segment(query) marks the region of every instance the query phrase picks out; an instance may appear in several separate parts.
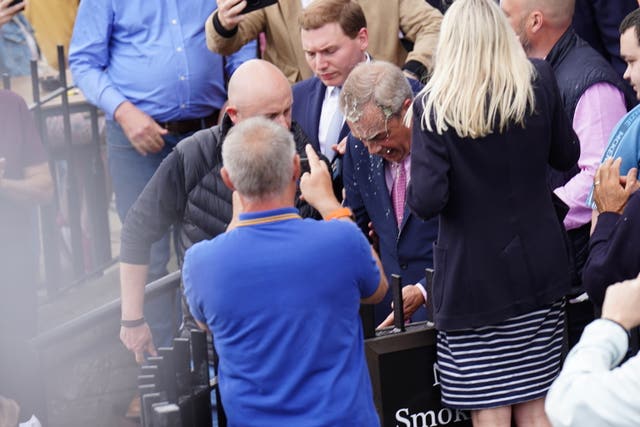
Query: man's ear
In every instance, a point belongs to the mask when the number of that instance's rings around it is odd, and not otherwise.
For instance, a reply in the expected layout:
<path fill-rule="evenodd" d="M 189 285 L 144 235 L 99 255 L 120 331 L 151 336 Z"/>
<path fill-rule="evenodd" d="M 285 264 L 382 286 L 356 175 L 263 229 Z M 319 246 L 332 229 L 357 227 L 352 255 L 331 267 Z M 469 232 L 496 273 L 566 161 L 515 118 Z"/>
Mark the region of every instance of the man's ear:
<path fill-rule="evenodd" d="M 293 161 L 293 181 L 297 182 L 301 175 L 301 166 L 300 157 L 298 153 L 297 152 L 294 156 Z"/>
<path fill-rule="evenodd" d="M 235 191 L 236 190 L 229 176 L 228 171 L 224 168 L 226 167 L 222 167 L 220 171 L 220 174 L 224 183 L 231 191 Z"/>
<path fill-rule="evenodd" d="M 411 98 L 408 98 L 403 101 L 401 112 L 401 118 L 404 118 L 408 110 L 411 106 L 413 101 Z"/>
<path fill-rule="evenodd" d="M 226 112 L 230 119 L 234 125 L 237 124 L 238 120 L 238 112 L 236 107 L 229 104 L 226 108 Z"/>
<path fill-rule="evenodd" d="M 367 28 L 361 28 L 356 36 L 356 39 L 358 39 L 361 51 L 364 52 L 367 50 L 369 41 L 368 32 Z"/>
<path fill-rule="evenodd" d="M 529 15 L 528 22 L 528 26 L 527 24 L 528 29 L 531 34 L 536 34 L 541 30 L 544 23 L 544 15 L 539 10 L 535 10 Z M 527 30 L 525 27 L 525 31 Z"/>

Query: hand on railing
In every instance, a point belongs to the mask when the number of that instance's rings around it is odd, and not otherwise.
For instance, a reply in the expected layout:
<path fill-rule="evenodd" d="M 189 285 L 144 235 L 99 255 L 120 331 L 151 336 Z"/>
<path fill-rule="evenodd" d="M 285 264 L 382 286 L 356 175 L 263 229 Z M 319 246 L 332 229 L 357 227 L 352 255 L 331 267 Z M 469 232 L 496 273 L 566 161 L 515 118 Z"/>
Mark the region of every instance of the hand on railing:
<path fill-rule="evenodd" d="M 148 324 L 145 322 L 138 326 L 130 327 L 122 326 L 120 332 L 120 338 L 127 349 L 133 352 L 137 363 L 141 364 L 145 362 L 145 353 L 149 354 L 153 356 L 157 356 L 157 352 L 153 342 L 152 335 Z"/>

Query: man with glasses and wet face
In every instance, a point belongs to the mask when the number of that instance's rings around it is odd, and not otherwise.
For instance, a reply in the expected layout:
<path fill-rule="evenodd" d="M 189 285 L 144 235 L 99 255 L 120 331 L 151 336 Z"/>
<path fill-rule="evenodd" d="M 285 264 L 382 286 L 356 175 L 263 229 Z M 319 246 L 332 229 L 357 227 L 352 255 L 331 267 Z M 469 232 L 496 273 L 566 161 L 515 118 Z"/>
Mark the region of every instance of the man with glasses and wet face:
<path fill-rule="evenodd" d="M 437 236 L 438 224 L 436 219 L 423 221 L 412 214 L 406 205 L 405 196 L 410 174 L 411 128 L 403 120 L 412 103 L 413 96 L 421 89 L 421 85 L 413 80 L 408 80 L 397 66 L 383 61 L 373 61 L 357 65 L 351 72 L 343 85 L 340 97 L 340 104 L 351 133 L 348 138 L 343 166 L 343 175 L 345 191 L 345 204 L 353 210 L 358 226 L 377 243 L 380 256 L 386 275 L 397 274 L 402 275 L 405 319 L 415 321 L 427 320 L 427 313 L 423 306 L 426 300 L 425 268 L 433 267 L 432 244 Z M 392 297 L 389 291 L 383 301 L 375 306 L 375 321 L 383 326 L 393 324 L 393 314 L 388 316 Z"/>

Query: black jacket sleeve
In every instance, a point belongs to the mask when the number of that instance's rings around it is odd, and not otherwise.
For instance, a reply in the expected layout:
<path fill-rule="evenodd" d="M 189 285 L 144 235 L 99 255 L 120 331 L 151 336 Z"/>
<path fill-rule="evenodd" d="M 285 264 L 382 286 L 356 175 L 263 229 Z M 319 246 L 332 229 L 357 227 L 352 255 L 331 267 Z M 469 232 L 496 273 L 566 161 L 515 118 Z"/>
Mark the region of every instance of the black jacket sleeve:
<path fill-rule="evenodd" d="M 640 213 L 640 191 L 636 191 L 630 198 L 621 216 L 611 212 L 604 212 L 599 215 L 596 227 L 589 243 L 589 255 L 583 269 L 583 284 L 590 298 L 596 306 L 601 307 L 604 300 L 605 293 L 608 286 L 617 282 L 634 278 L 640 273 Z"/>
<path fill-rule="evenodd" d="M 121 233 L 121 240 L 120 261 L 133 264 L 148 264 L 151 245 L 158 240 L 169 230 L 170 226 L 178 221 L 183 217 L 187 199 L 185 188 L 184 170 L 180 153 L 174 149 L 163 161 L 127 214 Z"/>

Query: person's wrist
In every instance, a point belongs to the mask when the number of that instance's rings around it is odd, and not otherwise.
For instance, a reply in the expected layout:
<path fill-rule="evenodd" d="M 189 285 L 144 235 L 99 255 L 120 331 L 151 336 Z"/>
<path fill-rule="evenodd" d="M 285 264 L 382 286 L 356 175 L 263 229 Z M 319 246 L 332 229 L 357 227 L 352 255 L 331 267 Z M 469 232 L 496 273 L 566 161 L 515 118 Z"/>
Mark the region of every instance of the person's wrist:
<path fill-rule="evenodd" d="M 216 11 L 213 16 L 212 21 L 213 19 L 213 25 L 216 32 L 221 36 L 227 38 L 231 38 L 236 34 L 238 30 L 237 26 L 230 28 L 224 25 L 219 16 L 218 11 Z"/>
<path fill-rule="evenodd" d="M 333 211 L 342 207 L 342 206 L 332 193 L 329 195 L 325 195 L 321 197 L 311 197 L 307 198 L 305 195 L 305 200 L 315 209 L 316 209 L 324 219 L 327 214 Z M 313 196 L 313 194 L 310 195 Z"/>
<path fill-rule="evenodd" d="M 324 220 L 338 219 L 345 218 L 349 218 L 353 219 L 353 215 L 352 210 L 346 207 L 338 207 L 322 215 Z"/>
<path fill-rule="evenodd" d="M 121 103 L 115 108 L 113 115 L 113 118 L 119 123 L 122 118 L 130 113 L 131 109 L 134 105 L 129 101 L 125 101 Z"/>
<path fill-rule="evenodd" d="M 127 328 L 134 328 L 142 325 L 146 323 L 144 316 L 139 318 L 133 319 L 121 319 L 120 322 L 121 326 Z"/>
<path fill-rule="evenodd" d="M 634 325 L 631 325 L 624 319 L 618 316 L 613 315 L 609 315 L 605 313 L 603 313 L 601 318 L 608 321 L 616 324 L 619 326 L 627 332 L 628 332 L 632 329 Z"/>

